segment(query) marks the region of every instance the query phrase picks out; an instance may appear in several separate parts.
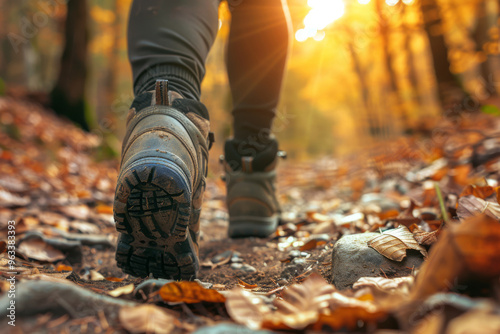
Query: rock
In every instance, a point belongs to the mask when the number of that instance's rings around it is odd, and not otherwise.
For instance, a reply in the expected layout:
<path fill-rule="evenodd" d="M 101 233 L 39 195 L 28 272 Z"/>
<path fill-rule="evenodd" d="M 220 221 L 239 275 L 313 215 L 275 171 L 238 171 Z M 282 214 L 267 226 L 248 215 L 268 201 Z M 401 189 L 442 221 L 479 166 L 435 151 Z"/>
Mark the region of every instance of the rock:
<path fill-rule="evenodd" d="M 254 330 L 243 326 L 232 324 L 219 324 L 219 325 L 204 327 L 197 330 L 192 334 L 226 334 L 230 333 L 247 334 L 272 334 L 273 332 L 265 330 Z"/>
<path fill-rule="evenodd" d="M 380 234 L 378 233 L 363 233 L 359 234 L 347 235 L 338 240 L 333 249 L 332 256 L 332 283 L 340 290 L 351 288 L 353 284 L 361 277 L 369 277 L 386 276 L 390 278 L 410 275 L 412 272 L 412 268 L 418 268 L 424 261 L 422 255 L 416 251 L 407 251 L 407 256 L 403 261 L 399 262 L 390 260 L 385 257 L 372 248 L 368 247 L 367 242 Z"/>
<path fill-rule="evenodd" d="M 243 274 L 255 273 L 257 271 L 253 266 L 246 264 L 238 263 L 234 263 L 231 265 L 231 269 L 235 270 Z"/>

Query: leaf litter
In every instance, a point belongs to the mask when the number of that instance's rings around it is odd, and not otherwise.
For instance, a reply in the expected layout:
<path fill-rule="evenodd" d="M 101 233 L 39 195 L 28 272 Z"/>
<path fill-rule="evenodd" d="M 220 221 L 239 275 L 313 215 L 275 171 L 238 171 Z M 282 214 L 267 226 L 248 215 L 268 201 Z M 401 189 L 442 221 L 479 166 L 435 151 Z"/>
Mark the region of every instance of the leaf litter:
<path fill-rule="evenodd" d="M 111 207 L 118 166 L 116 161 L 98 161 L 99 138 L 78 129 L 34 105 L 0 98 L 0 111 L 11 118 L 20 135 L 17 139 L 1 132 L 0 168 L 4 176 L 0 181 L 0 243 L 3 252 L 0 256 L 1 292 L 3 297 L 8 290 L 7 220 L 17 220 L 16 235 L 18 241 L 36 232 L 37 238 L 28 238 L 19 244 L 16 262 L 20 286 L 31 287 L 32 294 L 21 294 L 20 298 L 46 298 L 44 303 L 24 303 L 36 316 L 26 317 L 19 313 L 20 325 L 27 333 L 41 324 L 56 332 L 109 331 L 140 333 L 190 332 L 202 327 L 230 321 L 255 329 L 306 331 L 340 330 L 353 332 L 389 329 L 419 333 L 460 333 L 460 328 L 494 330 L 499 309 L 500 244 L 499 161 L 494 149 L 483 141 L 500 137 L 498 120 L 479 115 L 448 125 L 446 140 L 434 142 L 422 135 L 372 144 L 361 152 L 339 159 L 326 157 L 313 162 L 295 163 L 279 169 L 280 198 L 283 205 L 283 221 L 274 235 L 266 239 L 231 240 L 226 237 L 227 215 L 224 206 L 224 184 L 216 180 L 208 180 L 202 218 L 200 283 L 157 280 L 152 286 L 148 280 L 123 275 L 114 262 L 115 233 Z M 339 291 L 331 283 L 331 250 L 341 235 L 368 232 L 382 232 L 370 245 L 380 253 L 396 260 L 404 258 L 409 248 L 429 255 L 421 268 L 414 268 L 415 275 L 391 278 L 376 275 L 359 279 L 351 289 Z M 253 273 L 236 270 L 236 265 L 254 267 Z M 84 305 L 98 305 L 104 300 L 105 309 L 98 311 Z M 94 235 L 108 236 L 112 248 Z M 63 303 L 71 293 L 78 297 L 68 304 Z M 61 301 L 50 302 L 51 290 Z M 463 135 L 472 131 L 480 132 L 481 136 Z M 79 248 L 79 257 L 70 251 Z M 430 311 L 440 306 L 440 313 Z"/>

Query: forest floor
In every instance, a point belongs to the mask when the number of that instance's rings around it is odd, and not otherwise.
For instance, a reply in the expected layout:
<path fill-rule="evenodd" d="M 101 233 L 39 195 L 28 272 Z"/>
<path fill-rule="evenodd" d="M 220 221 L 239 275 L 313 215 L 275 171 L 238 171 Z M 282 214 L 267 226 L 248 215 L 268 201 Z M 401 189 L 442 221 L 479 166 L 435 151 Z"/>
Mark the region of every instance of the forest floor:
<path fill-rule="evenodd" d="M 498 203 L 500 174 L 500 120 L 487 115 L 460 115 L 454 120 L 438 120 L 439 129 L 427 124 L 415 135 L 377 143 L 350 157 L 339 159 L 325 157 L 309 163 L 283 162 L 279 168 L 279 194 L 283 207 L 283 217 L 277 233 L 268 238 L 231 239 L 227 237 L 227 218 L 224 182 L 213 176 L 208 182 L 201 222 L 200 260 L 201 268 L 197 282 L 169 282 L 130 277 L 117 268 L 114 258 L 117 236 L 111 211 L 118 166 L 118 161 L 98 161 L 100 138 L 84 132 L 36 105 L 7 98 L 0 98 L 0 311 L 2 328 L 14 333 L 183 333 L 197 331 L 201 333 L 252 333 L 256 330 L 314 332 L 326 331 L 394 333 L 500 333 L 500 207 Z M 389 247 L 372 247 L 387 258 L 411 248 L 430 252 L 421 269 L 413 268 L 411 274 L 377 272 L 340 292 L 332 284 L 332 250 L 339 237 L 355 233 L 395 231 L 398 227 L 406 233 L 404 237 L 381 234 L 392 240 Z M 15 259 L 10 251 L 14 249 L 10 236 L 15 236 Z M 238 324 L 246 327 L 227 327 L 223 324 Z M 15 304 L 14 318 L 8 308 Z"/>

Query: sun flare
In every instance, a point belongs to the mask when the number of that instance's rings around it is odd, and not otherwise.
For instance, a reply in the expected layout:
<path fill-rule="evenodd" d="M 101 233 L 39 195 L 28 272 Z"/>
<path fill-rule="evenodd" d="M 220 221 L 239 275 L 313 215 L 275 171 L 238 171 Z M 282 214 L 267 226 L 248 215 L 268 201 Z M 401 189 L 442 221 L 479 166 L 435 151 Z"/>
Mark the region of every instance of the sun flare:
<path fill-rule="evenodd" d="M 303 20 L 304 28 L 298 30 L 295 35 L 296 41 L 303 42 L 309 38 L 313 38 L 318 41 L 323 39 L 325 35 L 323 30 L 329 25 L 343 16 L 345 12 L 345 4 L 343 0 L 308 0 L 308 4 L 311 9 Z"/>

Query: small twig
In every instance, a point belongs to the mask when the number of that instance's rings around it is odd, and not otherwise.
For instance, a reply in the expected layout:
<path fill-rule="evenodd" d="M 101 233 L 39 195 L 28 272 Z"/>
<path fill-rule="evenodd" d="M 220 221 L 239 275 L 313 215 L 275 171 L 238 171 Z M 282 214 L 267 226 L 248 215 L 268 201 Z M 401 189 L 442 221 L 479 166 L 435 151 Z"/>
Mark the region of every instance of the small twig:
<path fill-rule="evenodd" d="M 443 219 L 446 224 L 448 224 L 449 220 L 449 217 L 447 212 L 445 206 L 442 194 L 439 186 L 437 182 L 434 182 L 434 185 L 439 202 L 442 215 Z"/>

